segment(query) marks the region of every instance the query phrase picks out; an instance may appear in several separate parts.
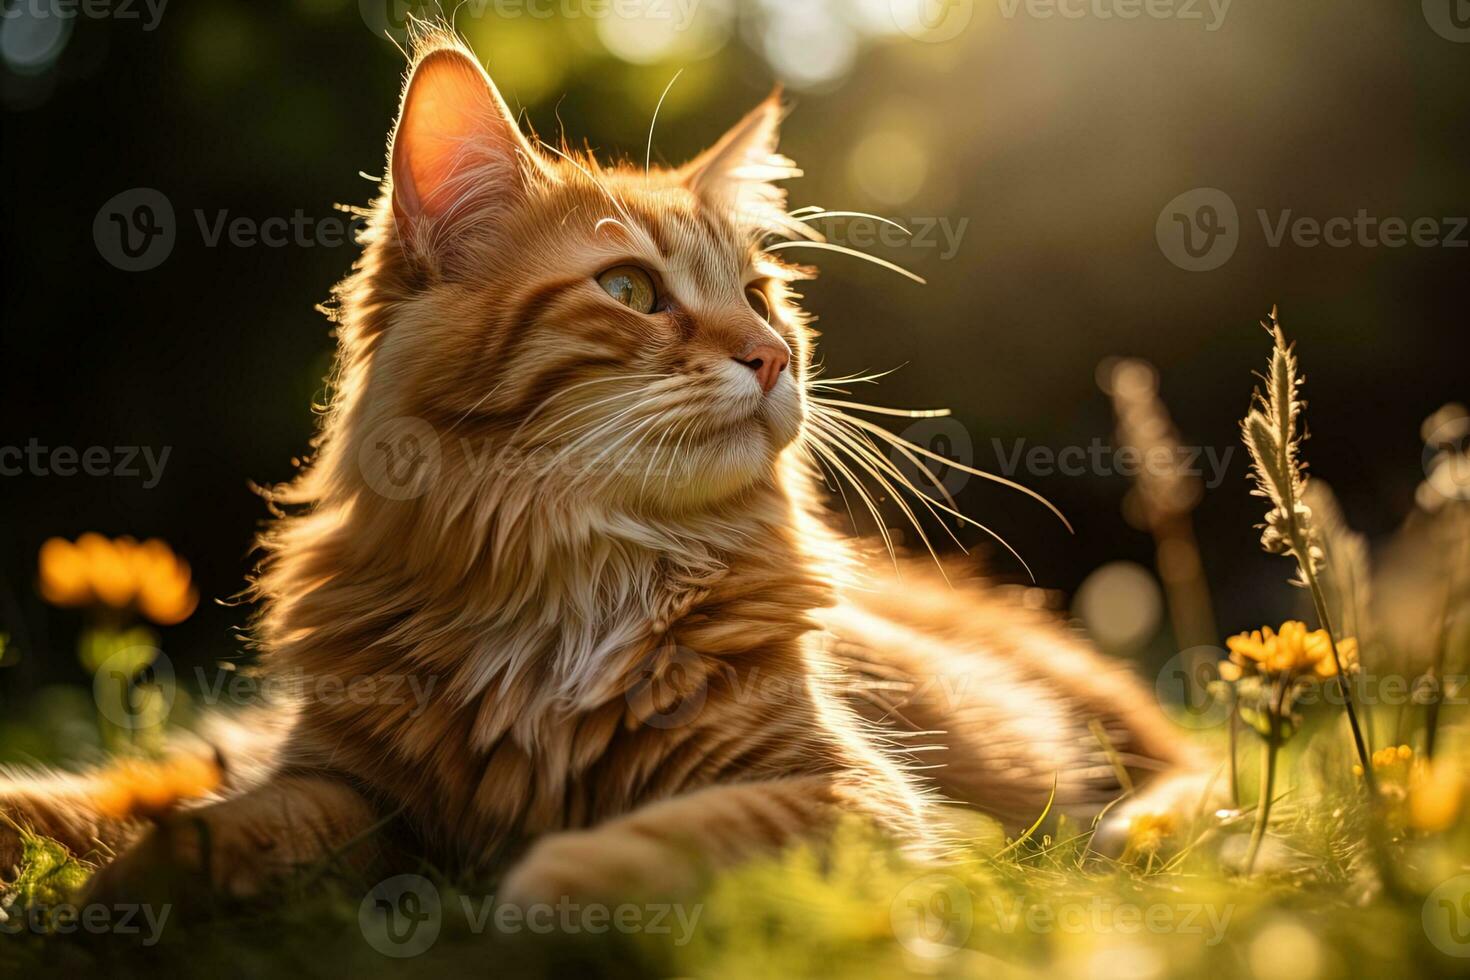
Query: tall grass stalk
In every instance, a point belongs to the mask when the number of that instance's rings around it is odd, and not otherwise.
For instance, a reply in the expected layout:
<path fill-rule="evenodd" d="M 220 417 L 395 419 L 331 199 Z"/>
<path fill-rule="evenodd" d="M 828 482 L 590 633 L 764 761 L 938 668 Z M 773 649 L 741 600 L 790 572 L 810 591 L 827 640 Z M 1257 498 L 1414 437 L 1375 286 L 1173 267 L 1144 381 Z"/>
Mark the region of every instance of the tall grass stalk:
<path fill-rule="evenodd" d="M 1298 418 L 1303 406 L 1298 396 L 1301 381 L 1292 347 L 1286 343 L 1275 306 L 1268 320 L 1261 323 L 1272 335 L 1274 345 L 1264 393 L 1259 387 L 1254 393 L 1252 405 L 1242 424 L 1243 437 L 1251 456 L 1256 484 L 1255 494 L 1271 501 L 1262 536 L 1262 546 L 1268 553 L 1292 555 L 1298 564 L 1298 584 L 1309 590 L 1322 629 L 1327 632 L 1337 680 L 1369 795 L 1377 797 L 1377 786 L 1358 713 L 1354 703 L 1325 596 L 1316 573 L 1324 555 L 1316 540 L 1310 510 L 1302 501 L 1306 479 L 1299 458 Z"/>

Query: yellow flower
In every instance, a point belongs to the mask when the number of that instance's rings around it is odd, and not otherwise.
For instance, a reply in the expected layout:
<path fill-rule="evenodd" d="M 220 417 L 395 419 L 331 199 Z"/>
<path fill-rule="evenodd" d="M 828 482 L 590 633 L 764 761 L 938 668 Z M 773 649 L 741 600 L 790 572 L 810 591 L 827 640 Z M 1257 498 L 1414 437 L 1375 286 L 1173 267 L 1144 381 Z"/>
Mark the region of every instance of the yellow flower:
<path fill-rule="evenodd" d="M 1157 853 L 1164 843 L 1174 835 L 1177 829 L 1174 815 L 1167 813 L 1144 813 L 1135 818 L 1129 828 L 1128 842 L 1129 848 L 1133 853 L 1146 854 Z"/>
<path fill-rule="evenodd" d="M 1412 768 L 1415 768 L 1415 757 L 1411 747 L 1404 744 L 1397 746 L 1389 746 L 1374 752 L 1371 757 L 1371 762 L 1376 775 L 1385 780 L 1400 782 L 1406 781 Z M 1359 764 L 1354 764 L 1352 768 L 1355 775 L 1359 776 L 1363 775 L 1363 767 Z"/>
<path fill-rule="evenodd" d="M 1331 641 L 1326 630 L 1310 631 L 1301 621 L 1286 621 L 1277 632 L 1268 627 L 1232 636 L 1225 641 L 1231 652 L 1230 659 L 1220 665 L 1221 677 L 1232 682 L 1247 673 L 1256 673 L 1272 678 L 1289 678 L 1309 674 L 1319 678 L 1328 678 L 1337 675 L 1337 666 L 1332 656 Z M 1357 666 L 1357 642 L 1350 637 L 1338 642 L 1338 652 L 1346 669 L 1350 671 Z"/>
<path fill-rule="evenodd" d="M 1408 796 L 1408 819 L 1411 826 L 1420 831 L 1435 832 L 1444 830 L 1451 826 L 1461 811 L 1464 794 L 1464 775 L 1456 766 L 1442 762 L 1436 764 L 1426 759 L 1416 769 L 1410 784 Z"/>
<path fill-rule="evenodd" d="M 120 611 L 135 608 L 150 620 L 161 625 L 173 625 L 188 617 L 197 606 L 198 596 L 192 585 L 190 568 L 161 540 L 151 539 L 140 544 L 130 537 L 110 539 L 94 533 L 85 533 L 74 544 L 58 537 L 44 542 L 39 555 L 39 584 L 42 597 L 52 604 L 64 607 L 103 605 Z"/>

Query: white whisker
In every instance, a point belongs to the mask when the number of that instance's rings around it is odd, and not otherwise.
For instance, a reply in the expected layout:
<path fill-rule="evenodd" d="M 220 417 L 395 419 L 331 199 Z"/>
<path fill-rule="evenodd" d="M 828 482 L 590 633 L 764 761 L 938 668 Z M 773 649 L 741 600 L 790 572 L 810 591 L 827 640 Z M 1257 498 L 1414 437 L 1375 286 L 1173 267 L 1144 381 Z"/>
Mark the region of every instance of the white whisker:
<path fill-rule="evenodd" d="M 765 251 L 775 251 L 791 248 L 811 248 L 831 251 L 852 256 L 872 263 L 897 273 L 921 285 L 926 284 L 926 280 L 914 273 L 882 258 L 848 247 L 826 242 L 797 240 L 776 242 L 766 246 Z"/>

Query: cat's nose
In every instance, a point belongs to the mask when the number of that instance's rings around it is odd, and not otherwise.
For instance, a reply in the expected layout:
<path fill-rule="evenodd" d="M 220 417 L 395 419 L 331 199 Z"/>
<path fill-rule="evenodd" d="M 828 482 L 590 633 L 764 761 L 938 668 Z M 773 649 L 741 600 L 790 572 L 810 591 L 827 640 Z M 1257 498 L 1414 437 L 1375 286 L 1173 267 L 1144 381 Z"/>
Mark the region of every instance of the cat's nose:
<path fill-rule="evenodd" d="M 786 344 L 778 339 L 776 343 L 763 342 L 749 349 L 744 356 L 734 359 L 754 371 L 763 392 L 768 394 L 777 382 L 780 373 L 788 366 L 790 359 L 790 351 Z"/>

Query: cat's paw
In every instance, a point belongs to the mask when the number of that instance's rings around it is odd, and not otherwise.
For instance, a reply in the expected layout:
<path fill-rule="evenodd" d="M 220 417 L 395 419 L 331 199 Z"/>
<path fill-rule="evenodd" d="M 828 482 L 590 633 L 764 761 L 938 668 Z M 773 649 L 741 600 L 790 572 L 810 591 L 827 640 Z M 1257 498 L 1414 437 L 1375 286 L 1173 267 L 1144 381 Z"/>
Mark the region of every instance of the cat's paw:
<path fill-rule="evenodd" d="M 697 887 L 698 873 L 688 857 L 642 835 L 593 830 L 558 833 L 541 838 L 504 879 L 498 892 L 504 901 L 524 907 L 541 903 L 554 905 L 560 901 L 614 900 L 638 896 L 663 896 L 688 893 Z"/>
<path fill-rule="evenodd" d="M 1110 809 L 1099 822 L 1091 840 L 1091 850 L 1106 857 L 1128 860 L 1144 854 L 1176 851 L 1218 825 L 1231 805 L 1225 775 L 1217 772 L 1187 771 L 1162 776 Z"/>
<path fill-rule="evenodd" d="M 279 876 L 261 843 L 236 828 L 210 821 L 200 814 L 179 813 L 154 827 L 94 877 L 88 889 L 90 901 L 106 903 L 139 902 L 193 903 L 218 898 L 245 899 L 259 897 Z"/>

